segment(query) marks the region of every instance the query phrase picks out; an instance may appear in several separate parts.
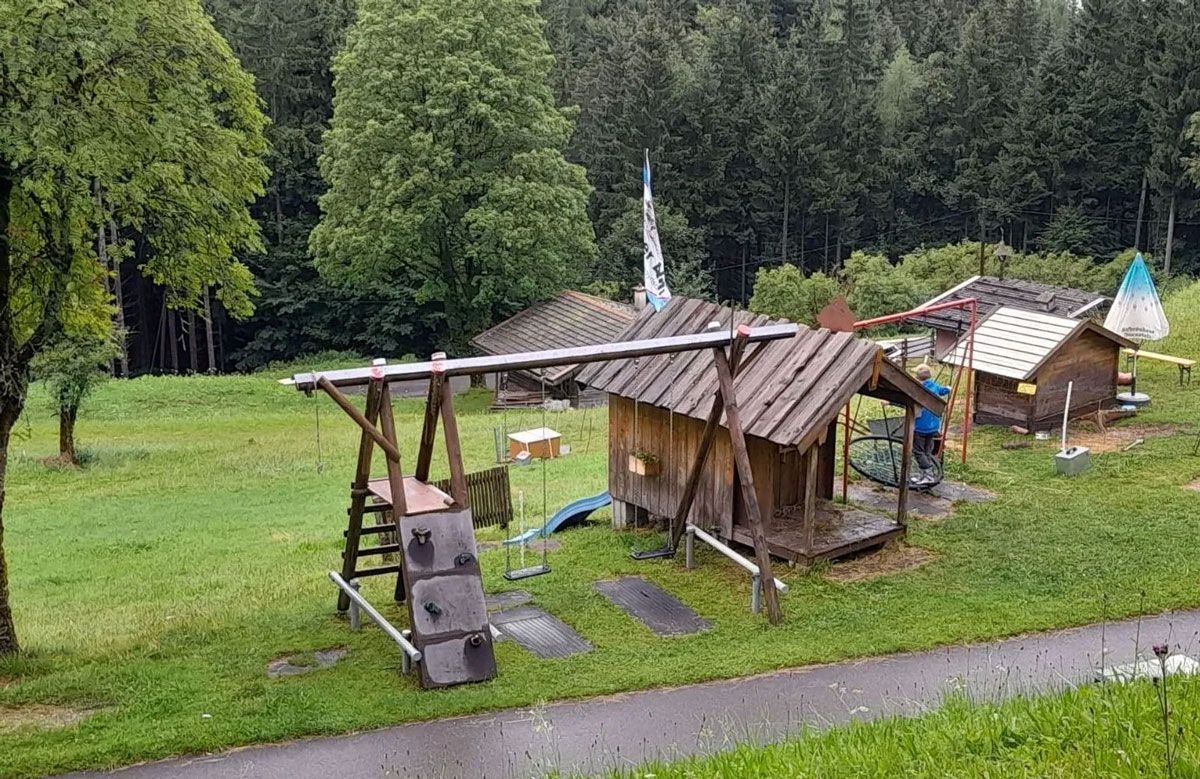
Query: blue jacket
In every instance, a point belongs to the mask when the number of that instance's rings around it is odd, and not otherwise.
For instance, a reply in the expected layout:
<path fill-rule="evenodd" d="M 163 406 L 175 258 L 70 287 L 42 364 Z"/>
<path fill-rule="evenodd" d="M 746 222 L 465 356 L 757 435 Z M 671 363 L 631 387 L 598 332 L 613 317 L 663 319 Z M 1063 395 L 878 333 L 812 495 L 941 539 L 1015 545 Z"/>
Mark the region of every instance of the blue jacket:
<path fill-rule="evenodd" d="M 916 433 L 926 435 L 936 433 L 940 430 L 941 418 L 928 409 L 922 409 L 915 421 L 914 429 Z M 938 384 L 934 379 L 930 378 L 922 382 L 922 386 L 930 392 L 940 397 L 946 397 L 950 392 L 949 388 Z"/>

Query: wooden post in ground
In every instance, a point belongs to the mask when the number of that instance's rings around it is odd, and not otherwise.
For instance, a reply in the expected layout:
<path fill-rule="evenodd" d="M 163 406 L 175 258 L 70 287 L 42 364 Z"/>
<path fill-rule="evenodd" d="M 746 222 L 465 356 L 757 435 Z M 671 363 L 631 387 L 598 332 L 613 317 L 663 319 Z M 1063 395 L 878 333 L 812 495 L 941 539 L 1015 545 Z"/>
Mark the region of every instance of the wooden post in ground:
<path fill-rule="evenodd" d="M 756 561 L 760 572 L 760 584 L 769 619 L 772 624 L 778 624 L 783 618 L 770 561 L 770 555 L 761 512 L 753 479 L 752 466 L 740 418 L 740 414 L 734 389 L 732 369 L 723 350 L 715 348 L 714 355 L 720 389 L 738 478 L 755 548 Z M 744 340 L 745 328 L 739 328 L 739 340 Z"/>
<path fill-rule="evenodd" d="M 707 419 L 700 443 L 688 475 L 672 525 L 671 549 L 677 549 L 685 529 L 688 515 L 696 493 L 706 460 L 719 427 L 719 422 L 724 410 L 721 391 L 719 387 Z M 739 367 L 745 342 L 736 339 L 731 345 L 728 364 L 735 375 Z"/>
<path fill-rule="evenodd" d="M 802 456 L 805 476 L 802 513 L 805 531 L 805 547 L 804 552 L 810 568 L 812 564 L 815 525 L 817 519 L 818 469 L 821 447 L 813 444 Z"/>
<path fill-rule="evenodd" d="M 398 455 L 395 459 L 387 458 L 387 472 L 392 501 L 392 516 L 396 529 L 395 535 L 396 543 L 403 544 L 403 540 L 400 536 L 400 521 L 407 513 L 406 498 L 400 460 Z M 382 385 L 380 392 L 380 425 L 383 435 L 390 445 L 398 451 L 398 446 L 391 397 L 386 382 L 374 379 Z M 403 562 L 401 563 L 401 570 L 397 575 L 395 594 L 395 601 L 403 600 L 404 594 Z"/>
<path fill-rule="evenodd" d="M 433 447 L 435 441 L 437 424 L 441 401 L 441 386 L 444 380 L 444 374 L 439 373 L 430 378 L 426 409 L 414 475 L 418 481 L 427 482 L 429 477 Z"/>
<path fill-rule="evenodd" d="M 460 439 L 453 407 L 453 393 L 451 382 L 442 380 L 440 389 L 441 395 L 440 409 L 450 471 L 451 496 L 458 507 L 465 508 L 469 505 L 468 490 Z"/>
<path fill-rule="evenodd" d="M 343 555 L 342 578 L 348 582 L 353 579 L 357 568 L 357 559 L 362 527 L 362 523 L 368 490 L 374 441 L 364 429 L 361 436 L 354 480 L 351 485 L 351 500 L 348 512 L 348 527 Z M 377 384 L 368 385 L 365 408 L 365 419 L 373 425 L 378 416 L 379 402 L 379 389 Z M 349 598 L 340 589 L 336 606 L 339 612 L 345 612 L 349 607 Z"/>
<path fill-rule="evenodd" d="M 904 528 L 907 524 L 907 508 L 910 479 L 911 464 L 913 453 L 915 414 L 915 405 L 910 401 L 905 404 L 904 431 L 902 449 L 902 460 L 899 477 L 898 493 L 897 522 Z"/>

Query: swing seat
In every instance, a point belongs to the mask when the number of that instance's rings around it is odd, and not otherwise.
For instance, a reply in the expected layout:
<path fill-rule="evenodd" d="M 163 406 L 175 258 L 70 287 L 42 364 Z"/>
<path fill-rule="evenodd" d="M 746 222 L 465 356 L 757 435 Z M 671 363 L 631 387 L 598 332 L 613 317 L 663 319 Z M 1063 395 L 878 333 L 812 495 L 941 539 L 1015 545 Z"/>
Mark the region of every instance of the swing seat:
<path fill-rule="evenodd" d="M 867 479 L 887 487 L 897 488 L 900 484 L 903 452 L 903 441 L 885 436 L 862 436 L 851 440 L 849 448 L 849 464 L 854 470 Z M 925 490 L 937 485 L 944 478 L 940 461 L 936 467 L 936 481 L 919 485 L 909 484 L 910 489 Z M 920 474 L 919 467 L 914 456 L 909 469 L 910 475 Z"/>
<path fill-rule="evenodd" d="M 454 503 L 451 496 L 434 485 L 419 481 L 413 476 L 406 476 L 403 480 L 405 496 L 406 516 L 445 511 Z M 376 500 L 390 508 L 392 504 L 392 495 L 390 483 L 387 478 L 379 478 L 368 481 L 368 491 Z"/>

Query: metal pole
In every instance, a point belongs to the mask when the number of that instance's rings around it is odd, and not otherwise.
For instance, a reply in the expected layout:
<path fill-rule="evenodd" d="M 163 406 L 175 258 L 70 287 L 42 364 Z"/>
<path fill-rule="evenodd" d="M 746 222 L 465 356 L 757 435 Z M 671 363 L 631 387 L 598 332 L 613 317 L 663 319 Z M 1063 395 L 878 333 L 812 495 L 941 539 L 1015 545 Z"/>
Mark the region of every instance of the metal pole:
<path fill-rule="evenodd" d="M 422 658 L 422 652 L 413 645 L 403 633 L 392 625 L 361 595 L 335 571 L 329 571 L 328 575 L 331 581 L 348 596 L 352 603 L 357 604 L 400 648 L 406 656 L 413 662 L 419 662 Z"/>
<path fill-rule="evenodd" d="M 693 566 L 694 544 L 695 536 L 693 528 L 688 527 L 685 542 L 685 568 L 690 570 Z"/>
<path fill-rule="evenodd" d="M 361 619 L 360 610 L 357 601 L 351 600 L 349 608 L 349 613 L 350 627 L 352 631 L 359 631 L 361 628 Z M 358 579 L 352 579 L 348 584 L 356 593 L 360 593 L 360 583 Z"/>
<path fill-rule="evenodd" d="M 402 673 L 405 675 L 411 674 L 413 661 L 407 652 L 402 652 Z M 406 639 L 411 639 L 411 630 L 406 629 L 401 631 L 401 635 Z"/>
<path fill-rule="evenodd" d="M 752 577 L 751 608 L 753 613 L 759 613 L 761 606 L 761 596 L 762 588 L 761 573 L 755 573 Z"/>

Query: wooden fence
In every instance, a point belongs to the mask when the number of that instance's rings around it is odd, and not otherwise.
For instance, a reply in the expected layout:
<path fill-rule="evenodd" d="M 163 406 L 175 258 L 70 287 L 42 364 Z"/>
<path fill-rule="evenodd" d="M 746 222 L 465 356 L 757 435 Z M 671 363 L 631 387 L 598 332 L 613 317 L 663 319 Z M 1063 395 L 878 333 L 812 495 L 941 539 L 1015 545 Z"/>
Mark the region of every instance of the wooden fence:
<path fill-rule="evenodd" d="M 513 518 L 513 512 L 508 470 L 507 466 L 498 466 L 483 471 L 473 472 L 466 475 L 469 501 L 473 516 L 473 525 L 477 528 L 488 527 L 498 525 L 503 528 L 507 528 Z M 434 484 L 441 490 L 449 492 L 450 488 L 448 478 Z"/>

